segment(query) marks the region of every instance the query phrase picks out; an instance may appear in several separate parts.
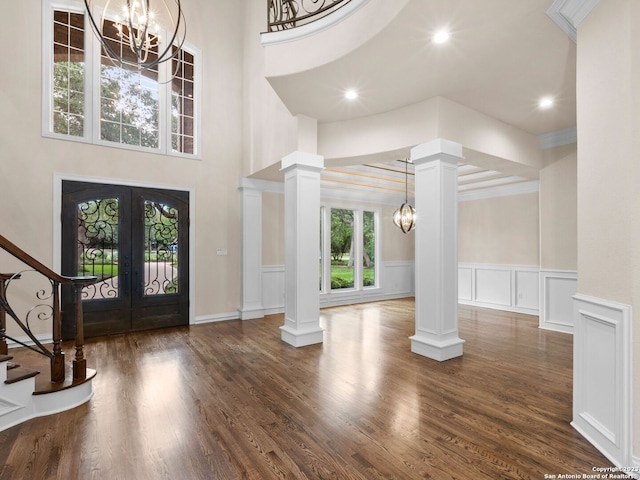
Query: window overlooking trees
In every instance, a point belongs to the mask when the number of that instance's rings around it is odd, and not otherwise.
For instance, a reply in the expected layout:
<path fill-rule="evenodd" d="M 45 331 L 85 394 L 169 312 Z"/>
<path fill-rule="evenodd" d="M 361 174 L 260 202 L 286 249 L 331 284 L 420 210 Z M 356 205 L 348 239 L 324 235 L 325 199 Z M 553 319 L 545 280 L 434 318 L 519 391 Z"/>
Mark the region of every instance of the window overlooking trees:
<path fill-rule="evenodd" d="M 376 278 L 375 275 L 375 233 L 375 213 L 370 211 L 364 211 L 363 214 L 363 286 L 374 286 Z"/>
<path fill-rule="evenodd" d="M 355 259 L 353 227 L 354 225 L 354 212 L 351 210 L 335 209 L 331 209 L 331 289 L 354 288 L 354 269 Z"/>
<path fill-rule="evenodd" d="M 136 72 L 124 69 L 114 64 L 103 48 L 101 52 L 100 73 L 100 139 L 112 142 L 151 148 L 158 148 L 159 142 L 159 83 L 158 66 L 143 72 Z M 130 50 L 128 45 L 118 35 L 118 31 L 113 22 L 105 22 L 105 37 L 108 38 L 111 46 L 117 54 L 126 56 Z M 149 52 L 157 54 L 158 49 L 157 45 Z"/>
<path fill-rule="evenodd" d="M 198 53 L 191 49 L 173 47 L 176 57 L 142 72 L 127 70 L 112 62 L 92 34 L 80 4 L 69 1 L 69 10 L 57 6 L 48 10 L 50 31 L 44 33 L 45 68 L 51 73 L 44 86 L 45 92 L 43 134 L 73 140 L 120 146 L 165 154 L 191 156 L 198 154 L 198 100 Z M 113 22 L 105 22 L 105 36 L 114 50 L 126 56 L 129 46 L 118 35 Z M 94 59 L 91 52 L 100 53 Z M 154 46 L 156 53 L 161 46 Z"/>
<path fill-rule="evenodd" d="M 376 233 L 377 214 L 371 211 L 331 208 L 323 208 L 321 216 L 321 274 L 320 281 L 321 291 L 348 289 L 359 289 L 376 286 Z M 331 228 L 323 228 L 326 224 Z M 328 281 L 323 280 L 328 276 Z"/>
<path fill-rule="evenodd" d="M 84 129 L 85 65 L 84 40 L 84 15 L 63 11 L 54 11 L 53 40 L 53 78 L 52 101 L 53 107 L 51 127 L 54 133 L 73 136 L 83 136 Z"/>

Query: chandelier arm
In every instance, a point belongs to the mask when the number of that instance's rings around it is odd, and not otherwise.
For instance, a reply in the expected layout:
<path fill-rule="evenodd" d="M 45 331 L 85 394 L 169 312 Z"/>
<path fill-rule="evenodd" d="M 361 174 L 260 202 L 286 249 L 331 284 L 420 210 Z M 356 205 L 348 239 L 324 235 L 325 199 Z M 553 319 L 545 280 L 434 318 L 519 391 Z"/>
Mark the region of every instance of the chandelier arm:
<path fill-rule="evenodd" d="M 125 25 L 130 29 L 129 46 L 139 62 L 128 61 L 116 52 L 107 42 L 102 33 L 103 28 L 99 27 L 90 7 L 90 0 L 83 0 L 94 33 L 100 42 L 111 62 L 116 66 L 127 69 L 142 72 L 149 70 L 160 64 L 175 58 L 184 45 L 186 35 L 180 35 L 181 27 L 184 32 L 186 28 L 185 18 L 181 7 L 180 0 L 175 0 L 177 11 L 175 19 L 176 24 L 170 39 L 162 52 L 158 52 L 155 59 L 151 62 L 147 62 L 149 52 L 147 48 L 155 45 L 147 45 L 149 32 L 149 8 L 150 0 L 145 0 L 146 9 L 146 20 L 143 30 L 134 37 L 133 32 L 139 29 L 134 28 L 132 15 L 128 15 Z M 131 13 L 131 0 L 126 0 L 127 9 Z M 165 2 L 170 19 L 174 18 Z M 104 14 L 101 20 L 102 27 L 104 27 Z M 177 47 L 175 51 L 171 51 L 174 46 Z M 179 45 L 173 45 L 176 41 Z"/>
<path fill-rule="evenodd" d="M 186 23 L 184 20 L 184 15 L 182 12 L 179 2 L 178 1 L 178 6 L 179 12 L 177 18 L 176 28 L 175 28 L 170 42 L 167 42 L 167 46 L 162 52 L 158 54 L 156 60 L 147 64 L 144 64 L 140 70 L 143 71 L 151 69 L 160 64 L 170 60 L 177 56 L 178 51 L 182 48 L 185 42 L 185 35 L 180 39 L 180 43 L 177 47 L 176 52 L 168 56 L 167 55 L 174 44 L 175 39 L 178 38 L 179 28 L 182 18 L 182 23 Z"/>
<path fill-rule="evenodd" d="M 405 203 L 408 203 L 408 160 L 405 160 Z"/>
<path fill-rule="evenodd" d="M 129 41 L 130 47 L 133 51 L 137 58 L 144 62 L 142 51 L 142 47 L 140 46 L 141 38 L 146 38 L 146 32 L 147 34 L 146 25 L 149 23 L 145 24 L 143 35 L 141 34 L 140 29 L 134 29 L 133 20 L 133 15 L 136 13 L 131 11 L 131 0 L 126 0 L 127 9 L 128 15 Z M 137 30 L 137 34 L 133 33 Z"/>
<path fill-rule="evenodd" d="M 178 9 L 176 17 L 176 26 L 173 33 L 171 40 L 168 45 L 172 46 L 175 41 L 179 31 L 181 22 L 186 22 L 183 15 L 180 2 L 176 0 L 177 7 Z M 179 47 L 180 49 L 185 41 L 183 36 L 181 43 Z M 172 17 L 170 10 L 168 13 L 173 21 L 173 15 Z M 186 24 L 185 29 L 186 31 Z"/>
<path fill-rule="evenodd" d="M 91 9 L 88 3 L 88 0 L 84 0 L 85 7 L 90 20 L 91 25 L 95 35 L 99 38 L 98 39 L 107 52 L 108 56 L 112 61 L 118 58 L 118 56 L 108 43 L 104 39 L 101 34 L 101 30 L 98 26 L 91 11 Z M 122 67 L 123 63 L 124 62 L 120 61 L 118 66 Z"/>

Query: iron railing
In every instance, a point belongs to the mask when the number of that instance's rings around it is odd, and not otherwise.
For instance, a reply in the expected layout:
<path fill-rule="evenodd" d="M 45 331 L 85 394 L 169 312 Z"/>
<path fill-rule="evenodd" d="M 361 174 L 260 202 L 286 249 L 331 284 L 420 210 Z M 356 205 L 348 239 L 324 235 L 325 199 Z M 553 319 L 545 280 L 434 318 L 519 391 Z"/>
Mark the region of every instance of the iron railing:
<path fill-rule="evenodd" d="M 73 362 L 73 380 L 81 380 L 86 378 L 86 361 L 83 350 L 84 343 L 82 301 L 82 288 L 96 282 L 96 276 L 80 277 L 68 277 L 57 274 L 5 238 L 0 235 L 0 248 L 10 254 L 28 267 L 17 273 L 0 273 L 0 354 L 7 354 L 7 339 L 26 347 L 50 359 L 51 369 L 51 381 L 55 383 L 64 382 L 65 376 L 64 354 L 61 349 L 63 316 L 60 306 L 60 285 L 71 285 L 75 293 L 75 316 L 76 320 L 75 355 Z M 39 282 L 35 295 L 35 303 L 22 318 L 9 300 L 12 284 L 19 280 L 21 284 L 32 273 L 43 280 Z M 52 320 L 52 336 L 53 344 L 51 350 L 42 344 L 33 332 L 31 323 Z M 6 325 L 7 316 L 12 318 L 33 344 L 26 343 L 7 334 Z M 25 297 L 21 292 L 16 303 L 24 303 Z"/>
<path fill-rule="evenodd" d="M 311 23 L 332 13 L 351 1 L 352 0 L 268 0 L 268 31 L 270 32 L 286 30 Z"/>

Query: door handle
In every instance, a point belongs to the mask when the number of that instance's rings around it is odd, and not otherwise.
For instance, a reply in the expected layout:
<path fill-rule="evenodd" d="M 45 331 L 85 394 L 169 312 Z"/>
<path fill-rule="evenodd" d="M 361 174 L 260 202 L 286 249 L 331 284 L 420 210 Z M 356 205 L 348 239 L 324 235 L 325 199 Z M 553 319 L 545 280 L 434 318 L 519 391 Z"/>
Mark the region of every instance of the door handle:
<path fill-rule="evenodd" d="M 124 265 L 125 271 L 123 272 L 124 280 L 123 291 L 124 295 L 127 295 L 129 290 L 129 269 L 130 265 L 128 259 L 129 261 L 129 256 L 125 254 L 124 259 L 125 260 Z"/>

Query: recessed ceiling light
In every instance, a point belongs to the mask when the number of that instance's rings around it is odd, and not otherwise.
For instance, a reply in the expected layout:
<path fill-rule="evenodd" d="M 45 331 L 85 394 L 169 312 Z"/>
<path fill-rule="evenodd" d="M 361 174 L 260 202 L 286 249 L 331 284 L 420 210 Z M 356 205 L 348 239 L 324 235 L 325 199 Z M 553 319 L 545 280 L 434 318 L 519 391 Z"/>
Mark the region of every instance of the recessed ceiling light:
<path fill-rule="evenodd" d="M 447 42 L 449 40 L 450 36 L 449 32 L 446 29 L 442 29 L 437 32 L 433 35 L 432 39 L 434 43 L 439 44 Z"/>
<path fill-rule="evenodd" d="M 540 108 L 545 109 L 547 109 L 554 105 L 554 101 L 552 97 L 544 97 L 542 98 L 541 98 L 538 104 Z"/>
<path fill-rule="evenodd" d="M 346 99 L 351 100 L 353 100 L 357 98 L 358 96 L 358 92 L 354 89 L 350 89 L 346 91 L 344 95 Z"/>

